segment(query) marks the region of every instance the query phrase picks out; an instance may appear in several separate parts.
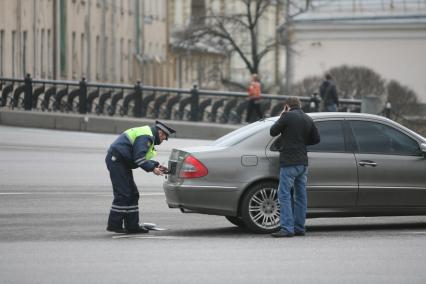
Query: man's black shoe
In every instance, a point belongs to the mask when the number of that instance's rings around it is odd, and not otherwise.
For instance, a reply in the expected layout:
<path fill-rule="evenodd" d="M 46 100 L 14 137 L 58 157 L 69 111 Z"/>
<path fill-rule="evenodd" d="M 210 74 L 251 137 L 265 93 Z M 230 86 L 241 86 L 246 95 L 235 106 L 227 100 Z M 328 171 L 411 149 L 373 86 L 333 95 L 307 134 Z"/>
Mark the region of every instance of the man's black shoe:
<path fill-rule="evenodd" d="M 305 236 L 305 232 L 295 232 L 295 236 Z"/>
<path fill-rule="evenodd" d="M 287 237 L 285 238 L 293 237 L 294 235 L 293 233 L 285 232 L 287 231 L 280 230 L 280 231 L 272 233 L 271 236 L 277 238 L 282 238 Z"/>
<path fill-rule="evenodd" d="M 106 230 L 111 232 L 118 233 L 126 233 L 126 230 L 122 228 L 117 227 L 107 226 Z"/>
<path fill-rule="evenodd" d="M 140 234 L 147 233 L 150 231 L 143 226 L 140 226 L 135 228 L 129 229 L 127 229 L 127 233 L 130 234 Z"/>

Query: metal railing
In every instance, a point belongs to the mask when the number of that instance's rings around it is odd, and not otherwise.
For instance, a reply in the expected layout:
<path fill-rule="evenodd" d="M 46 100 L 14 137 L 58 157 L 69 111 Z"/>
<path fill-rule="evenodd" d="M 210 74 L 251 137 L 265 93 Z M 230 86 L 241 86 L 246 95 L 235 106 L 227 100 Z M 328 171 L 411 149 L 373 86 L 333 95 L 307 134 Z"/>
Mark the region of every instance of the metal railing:
<path fill-rule="evenodd" d="M 134 85 L 97 83 L 87 82 L 84 77 L 79 81 L 44 80 L 34 79 L 29 74 L 23 79 L 0 77 L 0 90 L 1 94 L 0 107 L 12 109 L 22 109 L 28 111 L 61 112 L 68 113 L 78 113 L 82 114 L 91 113 L 99 115 L 140 117 L 160 119 L 213 122 L 238 124 L 244 120 L 248 102 L 246 92 L 235 92 L 199 90 L 195 84 L 192 89 L 182 89 L 145 86 L 139 81 Z M 262 94 L 261 108 L 265 117 L 279 115 L 283 108 L 284 102 L 288 97 L 283 95 Z M 340 99 L 339 111 L 361 112 L 361 100 Z M 316 112 L 319 108 L 319 98 L 315 96 L 300 97 L 305 112 Z"/>

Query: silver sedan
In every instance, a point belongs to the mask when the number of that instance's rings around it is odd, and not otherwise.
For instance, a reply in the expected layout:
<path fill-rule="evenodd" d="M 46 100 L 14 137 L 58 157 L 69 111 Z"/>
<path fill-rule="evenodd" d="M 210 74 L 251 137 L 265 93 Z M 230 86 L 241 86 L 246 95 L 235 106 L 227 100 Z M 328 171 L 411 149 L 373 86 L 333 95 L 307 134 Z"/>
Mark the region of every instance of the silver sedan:
<path fill-rule="evenodd" d="M 310 113 L 321 135 L 321 143 L 308 147 L 309 166 L 308 183 L 308 217 L 380 216 L 385 215 L 426 215 L 426 139 L 420 135 L 391 120 L 375 115 L 348 113 Z M 269 233 L 279 229 L 279 206 L 277 198 L 279 167 L 279 155 L 274 144 L 277 138 L 269 136 L 269 129 L 278 118 L 265 119 L 243 127 L 220 138 L 208 146 L 183 149 L 173 149 L 169 159 L 169 167 L 170 173 L 163 185 L 167 202 L 170 208 L 180 208 L 182 212 L 194 212 L 226 216 L 231 223 L 258 233 Z"/>

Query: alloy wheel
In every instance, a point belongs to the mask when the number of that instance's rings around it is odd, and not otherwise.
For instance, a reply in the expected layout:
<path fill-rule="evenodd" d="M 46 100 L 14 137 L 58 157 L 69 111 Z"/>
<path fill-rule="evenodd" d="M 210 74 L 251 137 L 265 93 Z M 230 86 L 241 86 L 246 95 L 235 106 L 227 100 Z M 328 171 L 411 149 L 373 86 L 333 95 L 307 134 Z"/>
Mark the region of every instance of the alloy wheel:
<path fill-rule="evenodd" d="M 277 197 L 277 189 L 269 187 L 263 187 L 254 192 L 249 200 L 248 205 L 248 211 L 251 221 L 258 227 L 265 230 L 275 230 L 279 227 L 280 223 L 280 209 Z"/>

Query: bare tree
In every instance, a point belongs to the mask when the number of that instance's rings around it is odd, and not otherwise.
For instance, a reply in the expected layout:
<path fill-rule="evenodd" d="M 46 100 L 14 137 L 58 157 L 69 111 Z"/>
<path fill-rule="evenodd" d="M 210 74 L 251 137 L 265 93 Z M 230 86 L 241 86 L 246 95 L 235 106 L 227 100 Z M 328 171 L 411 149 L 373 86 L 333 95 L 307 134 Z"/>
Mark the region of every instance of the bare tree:
<path fill-rule="evenodd" d="M 299 6 L 296 4 L 304 1 L 276 0 L 232 0 L 235 6 L 244 8 L 236 11 L 231 11 L 227 10 L 223 7 L 217 11 L 208 6 L 205 14 L 202 13 L 198 16 L 193 15 L 191 19 L 191 23 L 186 30 L 181 33 L 176 35 L 179 39 L 182 45 L 191 46 L 201 45 L 223 51 L 229 54 L 234 51 L 244 63 L 247 69 L 251 74 L 255 73 L 259 73 L 259 66 L 267 54 L 278 47 L 280 37 L 277 33 L 285 29 L 284 25 L 273 34 L 269 35 L 265 40 L 259 41 L 259 25 L 262 19 L 266 19 L 268 9 L 275 9 L 277 18 L 282 18 L 279 11 L 282 11 L 284 2 L 291 2 L 292 6 Z M 289 17 L 299 14 L 307 10 L 311 1 L 307 0 L 303 8 L 298 8 L 294 15 L 287 13 Z M 213 0 L 212 3 L 217 2 L 218 6 L 224 5 L 225 1 Z M 285 46 L 286 42 L 284 39 L 283 43 Z"/>
<path fill-rule="evenodd" d="M 416 108 L 418 106 L 419 102 L 417 94 L 412 90 L 407 87 L 402 85 L 396 81 L 392 80 L 387 85 L 388 100 L 391 104 L 392 108 L 392 112 L 398 116 L 417 113 Z"/>
<path fill-rule="evenodd" d="M 369 95 L 375 95 L 383 98 L 386 92 L 385 87 L 385 80 L 378 74 L 369 68 L 360 66 L 350 66 L 344 65 L 332 68 L 325 72 L 331 74 L 337 86 L 339 98 L 353 98 L 360 99 L 364 96 Z M 319 93 L 319 89 L 321 82 L 325 79 L 321 76 L 313 76 L 305 78 L 301 81 L 293 85 L 294 94 L 298 96 L 309 96 L 315 93 Z"/>
<path fill-rule="evenodd" d="M 305 78 L 301 81 L 293 85 L 293 91 L 294 95 L 299 96 L 310 96 L 314 94 L 315 93 L 319 93 L 319 87 L 321 83 L 322 79 L 321 77 L 317 76 L 311 76 Z"/>
<path fill-rule="evenodd" d="M 365 96 L 369 95 L 373 95 L 378 96 L 383 98 L 386 92 L 385 87 L 385 80 L 377 73 L 371 69 L 361 66 L 352 66 L 345 65 L 333 68 L 325 73 L 330 73 L 334 80 L 338 89 L 339 97 L 346 98 L 351 98 L 360 99 Z"/>

